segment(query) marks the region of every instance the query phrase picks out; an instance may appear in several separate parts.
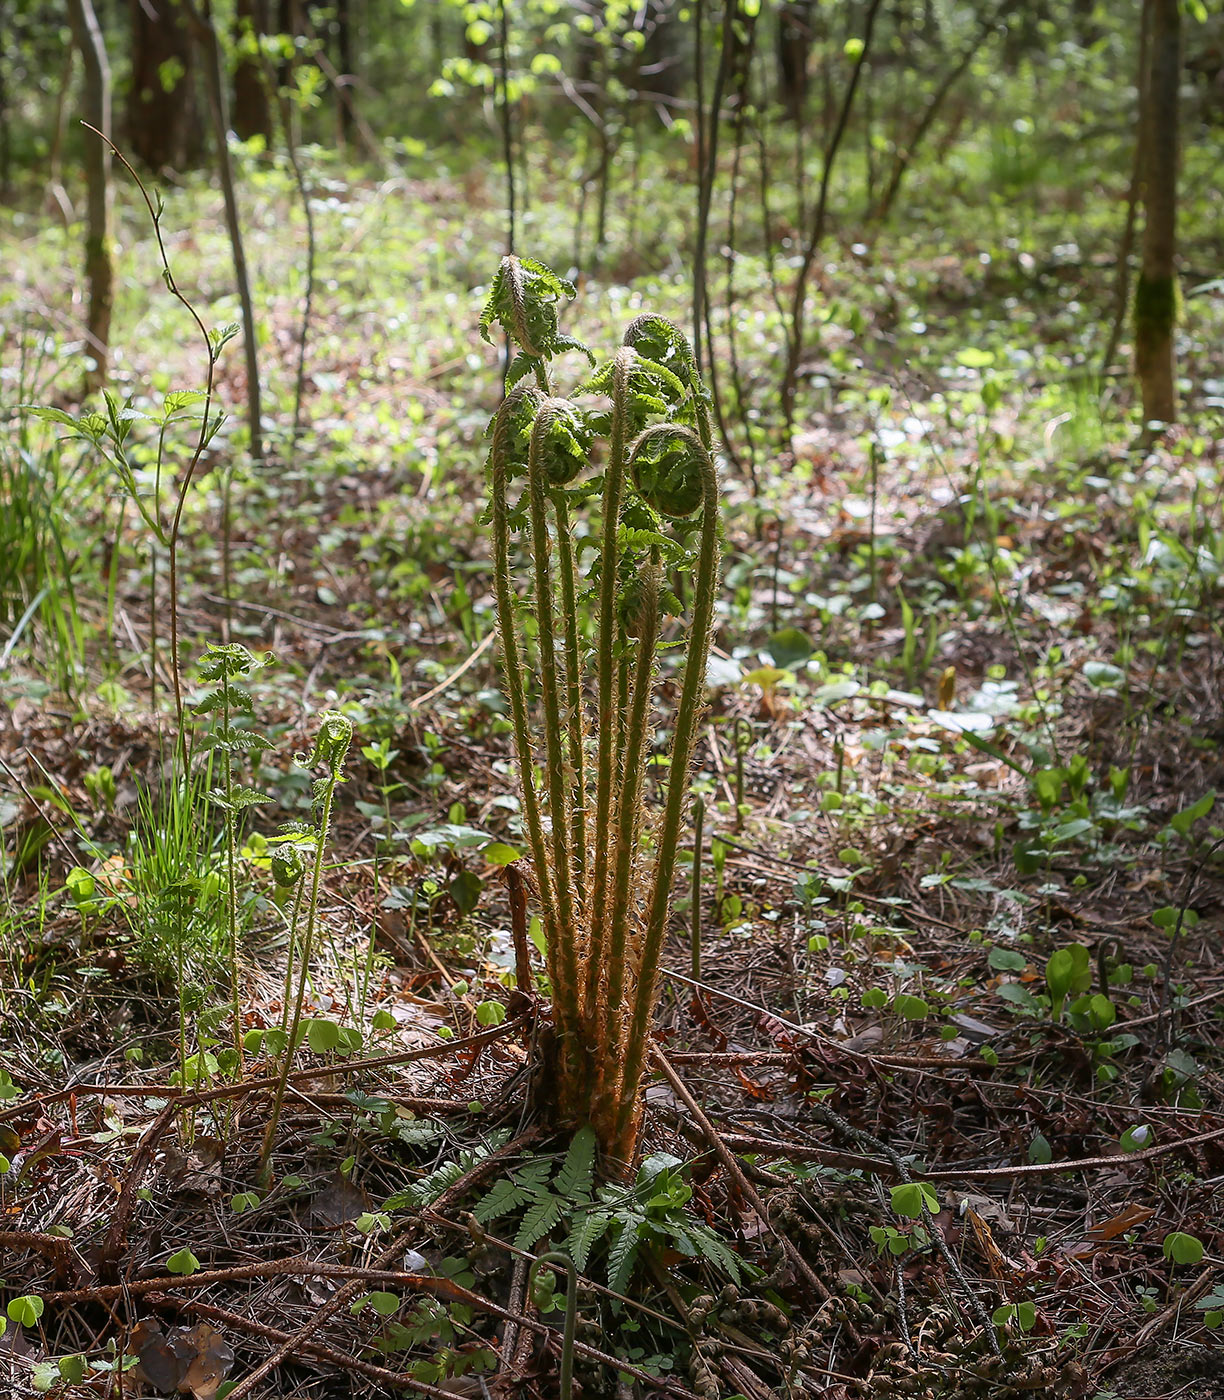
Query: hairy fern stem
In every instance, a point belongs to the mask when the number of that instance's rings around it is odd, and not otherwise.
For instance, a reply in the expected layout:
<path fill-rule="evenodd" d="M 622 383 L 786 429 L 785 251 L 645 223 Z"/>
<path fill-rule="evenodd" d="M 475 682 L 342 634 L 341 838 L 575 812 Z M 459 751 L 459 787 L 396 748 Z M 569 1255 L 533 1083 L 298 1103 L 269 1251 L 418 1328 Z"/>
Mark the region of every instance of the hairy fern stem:
<path fill-rule="evenodd" d="M 581 387 L 611 400 L 610 413 L 595 414 L 551 391 L 548 363 L 565 350 L 590 351 L 558 330 L 557 303 L 575 290 L 540 263 L 504 258 L 481 319 L 482 335 L 497 321 L 519 351 L 506 372 L 511 389 L 492 420 L 489 472 L 496 600 L 504 686 L 509 699 L 526 837 L 534 867 L 554 1019 L 547 1066 L 558 1124 L 590 1124 L 607 1160 L 627 1166 L 635 1155 L 646 1047 L 704 689 L 718 572 L 719 502 L 708 409 L 692 350 L 677 327 L 655 315 L 641 316 L 628 328 L 623 347 Z M 664 582 L 687 568 L 693 572 L 691 623 L 661 821 L 648 818 L 645 775 L 651 747 L 659 647 L 667 614 L 683 611 Z M 591 583 L 583 588 L 570 508 L 599 488 L 574 482 L 592 464 L 594 439 L 602 434 L 609 444 L 601 488 L 601 537 Z M 511 567 L 511 530 L 519 530 L 530 554 L 529 597 L 521 599 Z M 584 615 L 593 621 L 594 648 L 584 645 Z M 593 700 L 594 736 L 588 734 L 588 699 Z M 522 632 L 524 614 L 535 626 Z"/>

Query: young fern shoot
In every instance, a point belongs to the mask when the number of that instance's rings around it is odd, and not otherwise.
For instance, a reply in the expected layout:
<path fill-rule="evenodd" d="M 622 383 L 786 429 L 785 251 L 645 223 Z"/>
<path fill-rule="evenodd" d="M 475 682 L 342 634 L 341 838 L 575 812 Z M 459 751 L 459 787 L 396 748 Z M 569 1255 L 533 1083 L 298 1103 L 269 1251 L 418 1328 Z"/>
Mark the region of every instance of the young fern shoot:
<path fill-rule="evenodd" d="M 268 796 L 235 783 L 234 757 L 272 748 L 270 741 L 249 729 L 238 728 L 232 722 L 237 714 L 252 715 L 254 706 L 250 692 L 242 683 L 248 680 L 250 672 L 271 658 L 257 659 L 240 643 L 209 647 L 199 666 L 200 679 L 214 684 L 193 707 L 195 715 L 217 714 L 220 720 L 202 742 L 200 750 L 220 755 L 220 785 L 209 790 L 208 799 L 223 814 L 225 845 L 227 954 L 229 967 L 232 1039 L 236 1077 L 241 1079 L 243 1068 L 239 966 L 239 921 L 237 875 L 238 834 L 243 815 L 250 806 L 271 801 Z"/>
<path fill-rule="evenodd" d="M 315 943 L 321 882 L 336 787 L 344 781 L 343 768 L 354 735 L 351 720 L 336 712 L 323 713 L 315 745 L 306 763 L 311 768 L 323 766 L 325 774 L 314 782 L 313 796 L 319 819 L 312 831 L 293 830 L 288 834 L 294 843 L 287 855 L 273 869 L 277 883 L 283 887 L 299 886 L 291 922 L 290 968 L 292 972 L 293 949 L 302 902 L 306 905 L 305 926 L 298 953 L 296 994 L 288 1027 L 287 1045 L 262 1146 L 260 1178 L 266 1181 L 270 1174 L 270 1161 L 294 1054 L 299 1039 L 306 986 Z M 310 854 L 309 887 L 298 853 Z"/>
<path fill-rule="evenodd" d="M 509 700 L 526 829 L 543 927 L 553 1018 L 548 1064 L 559 1123 L 592 1126 L 605 1156 L 629 1165 L 636 1150 L 646 1046 L 688 795 L 691 761 L 704 690 L 718 576 L 719 538 L 718 485 L 706 398 L 691 348 L 678 328 L 660 316 L 642 315 L 629 326 L 623 347 L 578 390 L 610 399 L 610 408 L 595 412 L 553 391 L 549 364 L 564 351 L 591 352 L 558 330 L 558 306 L 575 288 L 538 262 L 506 257 L 480 320 L 484 336 L 497 321 L 519 350 L 508 371 L 509 392 L 490 424 L 489 478 L 496 598 L 504 684 Z M 694 598 L 661 821 L 645 808 L 645 766 L 653 746 L 655 685 L 666 618 L 683 611 L 664 585 L 667 568 L 692 569 Z M 586 588 L 580 588 L 572 512 L 601 497 L 601 536 Z M 530 596 L 520 596 L 511 565 L 511 540 L 517 532 L 527 549 Z M 608 442 L 602 482 L 591 471 L 596 438 Z M 588 617 L 595 645 L 584 643 Z"/>

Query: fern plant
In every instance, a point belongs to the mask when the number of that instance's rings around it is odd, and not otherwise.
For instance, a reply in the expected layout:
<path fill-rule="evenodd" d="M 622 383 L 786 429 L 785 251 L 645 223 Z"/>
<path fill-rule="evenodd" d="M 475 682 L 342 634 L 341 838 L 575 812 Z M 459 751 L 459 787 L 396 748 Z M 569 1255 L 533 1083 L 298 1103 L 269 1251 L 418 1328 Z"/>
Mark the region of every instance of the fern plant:
<path fill-rule="evenodd" d="M 199 665 L 200 678 L 211 686 L 192 708 L 197 716 L 217 715 L 217 722 L 200 744 L 200 751 L 220 755 L 220 784 L 209 791 L 208 801 L 222 813 L 225 839 L 227 949 L 230 981 L 231 1019 L 236 1075 L 241 1079 L 243 1060 L 238 952 L 239 942 L 237 872 L 238 834 L 243 815 L 250 806 L 270 801 L 269 796 L 235 782 L 235 759 L 273 746 L 265 736 L 232 723 L 238 715 L 252 715 L 254 707 L 251 693 L 244 683 L 252 671 L 271 658 L 258 659 L 242 644 L 210 645 Z"/>
<path fill-rule="evenodd" d="M 666 1153 L 654 1153 L 642 1163 L 631 1185 L 612 1184 L 595 1187 L 597 1141 L 594 1129 L 587 1125 L 576 1134 L 559 1167 L 550 1158 L 534 1158 L 496 1182 L 473 1209 L 476 1221 L 486 1225 L 512 1214 L 522 1213 L 513 1243 L 517 1249 L 529 1250 L 564 1224 L 569 1229 L 562 1246 L 579 1272 L 584 1272 L 599 1245 L 606 1244 L 605 1273 L 609 1289 L 624 1292 L 643 1249 L 672 1249 L 705 1261 L 738 1284 L 745 1266 L 715 1231 L 695 1221 L 686 1208 L 693 1193 L 678 1158 Z"/>
<path fill-rule="evenodd" d="M 537 261 L 505 258 L 479 322 L 482 336 L 498 323 L 519 350 L 506 376 L 510 391 L 490 424 L 489 478 L 496 596 L 503 674 L 511 710 L 525 822 L 535 873 L 553 1001 L 553 1037 L 549 1054 L 555 1099 L 562 1122 L 592 1125 L 601 1149 L 626 1164 L 636 1149 L 644 1063 L 709 652 L 719 560 L 719 491 L 706 395 L 690 345 L 678 328 L 661 316 L 642 314 L 627 328 L 621 349 L 577 390 L 609 399 L 609 408 L 594 412 L 552 391 L 552 361 L 564 351 L 591 352 L 558 329 L 558 306 L 574 287 Z M 684 611 L 664 585 L 664 567 L 692 569 L 695 583 L 680 698 L 675 712 L 664 812 L 656 819 L 644 807 L 644 777 L 653 734 L 654 695 L 664 616 Z M 587 579 L 581 580 L 572 514 L 599 498 L 601 536 Z M 516 535 L 524 539 L 530 559 L 528 597 L 516 589 L 510 549 Z M 591 471 L 599 437 L 608 443 L 601 477 Z M 594 646 L 587 645 L 583 612 L 593 617 Z"/>
<path fill-rule="evenodd" d="M 336 788 L 344 781 L 344 767 L 353 736 L 353 723 L 343 714 L 328 711 L 322 714 L 312 754 L 298 760 L 310 768 L 323 767 L 323 775 L 314 781 L 312 795 L 318 822 L 312 827 L 293 822 L 285 831 L 283 848 L 274 864 L 274 878 L 283 889 L 297 889 L 290 921 L 290 939 L 286 989 L 291 988 L 296 963 L 296 992 L 287 1027 L 287 1046 L 263 1141 L 261 1160 L 261 1180 L 270 1175 L 270 1160 L 294 1054 L 302 1031 L 302 1015 L 309 969 L 315 946 L 321 880 Z M 305 927 L 299 936 L 299 921 L 304 907 Z M 309 875 L 302 858 L 309 855 Z"/>

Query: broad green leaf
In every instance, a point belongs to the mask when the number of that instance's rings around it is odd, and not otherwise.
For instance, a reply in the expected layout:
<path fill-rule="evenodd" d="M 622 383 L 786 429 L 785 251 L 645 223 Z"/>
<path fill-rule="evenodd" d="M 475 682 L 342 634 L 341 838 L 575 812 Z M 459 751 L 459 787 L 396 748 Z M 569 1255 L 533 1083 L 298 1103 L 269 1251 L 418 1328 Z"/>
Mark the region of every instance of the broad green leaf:
<path fill-rule="evenodd" d="M 42 1298 L 36 1295 L 23 1295 L 10 1300 L 6 1310 L 8 1318 L 19 1325 L 30 1327 L 35 1326 L 43 1315 L 45 1306 Z"/>
<path fill-rule="evenodd" d="M 1203 1242 L 1196 1236 L 1178 1231 L 1166 1234 L 1162 1246 L 1163 1257 L 1176 1265 L 1196 1265 L 1201 1262 L 1204 1254 Z"/>

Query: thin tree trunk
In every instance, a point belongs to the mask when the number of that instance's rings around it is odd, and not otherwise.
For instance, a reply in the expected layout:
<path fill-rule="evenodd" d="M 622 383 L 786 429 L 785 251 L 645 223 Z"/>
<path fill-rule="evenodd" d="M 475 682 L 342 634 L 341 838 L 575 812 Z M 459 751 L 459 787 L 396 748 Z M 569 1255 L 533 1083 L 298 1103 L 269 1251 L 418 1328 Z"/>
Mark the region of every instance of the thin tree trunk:
<path fill-rule="evenodd" d="M 875 222 L 882 223 L 887 219 L 916 153 L 927 136 L 948 97 L 992 33 L 1011 0 L 1003 0 L 983 20 L 975 36 L 935 90 L 907 143 L 897 151 L 885 191 L 874 209 L 872 217 Z"/>
<path fill-rule="evenodd" d="M 698 128 L 703 134 L 699 147 L 698 217 L 694 261 L 693 296 L 694 350 L 699 373 L 703 363 L 702 347 L 707 334 L 707 279 L 706 256 L 712 195 L 717 173 L 718 142 L 723 98 L 727 76 L 734 52 L 734 20 L 737 6 L 734 0 L 724 0 L 721 50 L 715 76 L 707 121 L 700 107 L 704 95 L 699 84 Z M 696 21 L 698 72 L 701 72 L 702 43 L 701 26 L 701 5 L 695 11 Z"/>
<path fill-rule="evenodd" d="M 786 0 L 778 6 L 775 50 L 779 99 L 789 119 L 796 124 L 802 120 L 808 86 L 808 65 L 813 38 L 812 23 L 812 0 Z"/>
<path fill-rule="evenodd" d="M 350 0 L 336 0 L 337 53 L 340 82 L 336 85 L 338 130 L 341 147 L 347 147 L 351 140 L 353 121 L 353 108 L 349 98 L 352 92 L 355 73 L 353 46 L 353 26 Z"/>
<path fill-rule="evenodd" d="M 229 125 L 226 92 L 219 41 L 212 20 L 210 4 L 205 0 L 202 10 L 195 0 L 182 0 L 196 37 L 203 61 L 228 233 L 243 322 L 245 362 L 247 381 L 247 408 L 251 458 L 257 465 L 263 461 L 260 381 L 255 317 L 240 220 L 233 166 L 227 145 Z"/>
<path fill-rule="evenodd" d="M 1131 177 L 1127 195 L 1126 215 L 1118 250 L 1114 282 L 1112 322 L 1100 366 L 1099 376 L 1103 382 L 1111 365 L 1123 332 L 1130 295 L 1130 265 L 1134 250 L 1138 205 L 1142 187 L 1144 167 L 1144 145 L 1143 136 L 1147 123 L 1148 54 L 1150 10 L 1145 3 L 1142 8 L 1136 83 L 1138 99 L 1138 111 Z"/>
<path fill-rule="evenodd" d="M 204 147 L 197 112 L 191 37 L 179 5 L 172 0 L 129 0 L 131 64 L 126 110 L 127 146 L 149 170 L 159 171 L 166 167 L 178 172 L 199 162 Z"/>
<path fill-rule="evenodd" d="M 265 83 L 279 110 L 286 151 L 303 210 L 306 233 L 306 255 L 302 315 L 295 378 L 293 420 L 286 464 L 288 471 L 294 470 L 301 426 L 305 387 L 307 350 L 314 296 L 317 244 L 314 220 L 309 191 L 297 146 L 293 138 L 292 106 L 286 91 L 278 87 L 275 66 L 263 55 L 262 62 Z"/>
<path fill-rule="evenodd" d="M 91 0 L 70 0 L 69 6 L 74 37 L 83 59 L 85 120 L 102 135 L 88 137 L 85 147 L 85 170 L 87 186 L 85 269 L 90 289 L 87 322 L 89 349 L 95 363 L 86 378 L 87 389 L 93 390 L 105 383 L 108 371 L 109 339 L 114 290 L 111 182 L 111 99 L 110 72 L 103 36 Z"/>
<path fill-rule="evenodd" d="M 1174 337 L 1177 316 L 1176 235 L 1179 90 L 1181 59 L 1179 0 L 1145 0 L 1150 12 L 1150 60 L 1144 137 L 1144 226 L 1141 269 L 1135 292 L 1135 367 L 1141 390 L 1144 422 L 1174 423 L 1177 417 L 1176 371 Z"/>
<path fill-rule="evenodd" d="M 258 46 L 262 37 L 269 32 L 270 18 L 267 0 L 236 0 L 234 31 L 240 54 L 233 73 L 234 97 L 232 119 L 235 132 L 243 141 L 259 135 L 269 145 L 274 137 L 271 105 L 264 80 L 263 61 L 260 53 L 246 51 L 249 45 Z"/>
<path fill-rule="evenodd" d="M 822 176 L 810 232 L 792 294 L 787 339 L 787 352 L 781 396 L 787 446 L 793 458 L 795 401 L 799 369 L 805 342 L 805 308 L 807 288 L 816 254 L 825 233 L 831 178 L 837 155 L 846 131 L 855 96 L 864 66 L 870 53 L 875 21 L 883 0 L 868 0 L 862 44 L 843 98 L 837 121 L 824 153 Z"/>
<path fill-rule="evenodd" d="M 75 43 L 67 47 L 61 69 L 51 147 L 48 158 L 48 203 L 54 206 L 66 230 L 76 220 L 71 200 L 63 183 L 63 149 L 66 132 L 68 101 L 72 82 L 76 48 Z"/>

